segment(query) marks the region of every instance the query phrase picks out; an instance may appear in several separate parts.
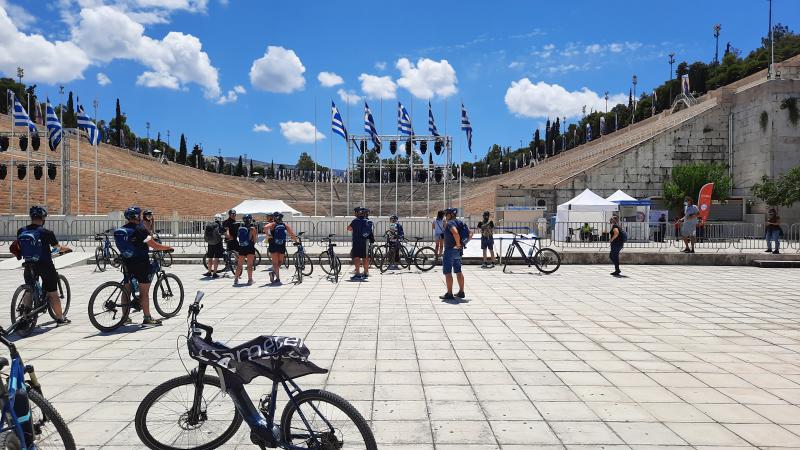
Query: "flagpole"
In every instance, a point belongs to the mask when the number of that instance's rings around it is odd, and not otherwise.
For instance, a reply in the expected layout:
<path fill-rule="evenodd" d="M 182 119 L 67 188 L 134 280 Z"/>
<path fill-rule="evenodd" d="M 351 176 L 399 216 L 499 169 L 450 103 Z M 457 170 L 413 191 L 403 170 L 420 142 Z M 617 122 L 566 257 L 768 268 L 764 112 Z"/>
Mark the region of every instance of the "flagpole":
<path fill-rule="evenodd" d="M 15 97 L 11 97 L 9 94 L 13 95 L 13 91 L 9 89 L 6 94 L 7 106 L 8 106 L 7 110 L 9 111 L 11 136 L 9 143 L 9 150 L 13 144 L 14 130 L 14 105 L 13 101 Z M 12 157 L 11 163 L 9 167 L 10 177 L 9 175 L 10 180 L 9 213 L 13 215 L 13 185 L 14 175 L 13 177 L 14 161 Z"/>
<path fill-rule="evenodd" d="M 330 195 L 330 207 L 329 214 L 331 217 L 335 217 L 334 209 L 333 204 L 334 206 L 334 198 L 333 177 L 332 173 L 334 165 L 333 136 L 331 133 L 330 146 L 330 162 L 329 173 Z"/>
<path fill-rule="evenodd" d="M 317 216 L 317 160 L 318 156 L 317 151 L 317 113 L 316 96 L 314 96 L 314 159 L 314 216 Z"/>
<path fill-rule="evenodd" d="M 447 132 L 447 114 L 448 104 L 447 99 L 445 96 L 444 104 L 445 108 L 444 113 L 444 133 L 445 139 L 444 146 L 445 160 L 447 160 L 448 148 L 449 148 L 447 140 L 449 139 Z M 447 175 L 446 177 L 443 169 L 442 173 L 443 187 L 443 209 L 447 209 Z"/>
<path fill-rule="evenodd" d="M 79 216 L 80 214 L 80 205 L 81 201 L 80 192 L 80 171 L 81 167 L 80 154 L 80 139 L 81 135 L 80 130 L 80 126 L 79 123 L 76 130 L 77 134 L 77 162 L 76 166 L 77 172 L 77 204 L 76 215 Z"/>
<path fill-rule="evenodd" d="M 410 171 L 410 212 L 409 217 L 413 217 L 414 209 L 414 193 L 413 180 L 414 176 L 413 163 L 414 150 L 413 133 L 413 94 L 410 101 L 410 122 L 411 134 L 410 141 L 411 141 L 409 157 Z"/>
<path fill-rule="evenodd" d="M 426 180 L 427 188 L 426 211 L 425 215 L 430 214 L 430 162 L 426 166 Z M 431 113 L 431 100 L 429 97 L 429 115 L 433 114 Z M 433 148 L 428 150 L 433 151 Z M 423 160 L 423 165 L 425 162 Z"/>
<path fill-rule="evenodd" d="M 395 209 L 395 215 L 398 210 L 398 190 L 399 168 L 399 149 L 396 154 L 395 167 L 395 206 L 394 211 Z"/>
<path fill-rule="evenodd" d="M 26 209 L 30 209 L 30 187 L 32 172 L 30 162 L 30 153 L 32 150 L 32 143 L 30 133 L 30 126 L 28 123 L 27 127 L 27 139 L 28 145 L 26 149 L 26 158 L 27 156 L 26 170 L 30 172 L 27 175 L 27 181 L 26 204 Z M 30 115 L 30 93 L 26 93 L 27 110 Z"/>
<path fill-rule="evenodd" d="M 47 208 L 47 178 L 48 171 L 47 156 L 47 152 L 49 149 L 49 132 L 47 126 L 47 110 L 45 107 L 45 114 L 43 118 L 45 133 L 46 146 L 43 151 L 44 158 L 44 165 L 43 169 L 44 173 L 44 190 L 43 188 L 44 195 L 44 199 L 43 197 L 45 207 Z M 49 105 L 49 98 L 48 100 L 45 106 Z"/>
<path fill-rule="evenodd" d="M 382 159 L 379 151 L 378 155 L 379 163 L 379 210 L 378 217 L 382 217 L 382 186 L 383 182 L 382 163 Z M 381 96 L 380 102 L 381 128 L 383 128 L 383 99 Z"/>
<path fill-rule="evenodd" d="M 459 132 L 459 160 L 460 162 L 458 168 L 457 173 L 459 177 L 459 204 L 460 214 L 464 215 L 463 207 L 462 186 L 462 177 L 461 170 L 463 163 L 463 137 Z M 461 102 L 462 106 L 462 122 L 463 120 L 463 111 L 464 109 L 463 98 Z"/>
<path fill-rule="evenodd" d="M 345 213 L 345 218 L 350 211 L 351 211 L 350 198 L 351 168 L 351 153 L 349 135 L 348 133 L 344 133 L 348 136 L 345 138 L 347 147 L 347 169 L 346 173 L 347 179 L 347 210 Z M 346 115 L 347 125 L 345 125 L 345 131 L 349 126 L 349 103 L 345 102 L 347 106 L 346 107 Z"/>
<path fill-rule="evenodd" d="M 95 157 L 95 173 L 94 188 L 95 192 L 94 199 L 94 215 L 98 215 L 98 158 L 99 136 L 97 136 L 97 142 L 93 138 L 92 143 L 94 147 Z M 95 126 L 97 126 L 97 109 L 98 103 L 96 99 L 93 101 L 94 113 L 94 118 Z M 99 130 L 96 129 L 95 133 L 99 133 Z"/>

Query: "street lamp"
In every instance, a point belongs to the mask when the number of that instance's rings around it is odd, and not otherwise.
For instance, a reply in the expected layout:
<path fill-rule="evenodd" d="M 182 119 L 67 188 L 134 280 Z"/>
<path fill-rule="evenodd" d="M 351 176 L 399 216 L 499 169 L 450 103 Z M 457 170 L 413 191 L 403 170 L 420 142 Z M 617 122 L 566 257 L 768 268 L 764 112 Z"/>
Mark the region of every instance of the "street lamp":
<path fill-rule="evenodd" d="M 608 106 L 609 92 L 607 91 L 606 90 L 604 94 L 605 104 L 605 112 L 607 115 L 608 111 Z"/>
<path fill-rule="evenodd" d="M 17 67 L 17 75 L 21 89 L 19 99 L 20 97 L 21 100 L 23 91 L 22 80 L 24 76 L 24 69 L 20 67 Z"/>
<path fill-rule="evenodd" d="M 715 65 L 719 65 L 718 54 L 719 44 L 719 39 L 721 28 L 721 24 L 715 24 L 713 28 L 714 33 L 712 34 L 715 38 L 715 57 L 714 59 Z"/>
<path fill-rule="evenodd" d="M 632 125 L 635 121 L 636 101 L 637 98 L 636 93 L 636 86 L 638 83 L 638 79 L 637 75 L 634 74 L 632 77 L 633 93 L 633 110 L 631 114 L 631 123 Z"/>
<path fill-rule="evenodd" d="M 672 101 L 672 92 L 673 70 L 673 64 L 675 63 L 675 59 L 674 58 L 675 54 L 676 53 L 672 52 L 668 54 L 669 58 L 668 62 L 670 66 L 670 76 L 669 81 L 670 79 L 669 88 L 669 104 L 671 107 Z"/>
<path fill-rule="evenodd" d="M 774 58 L 774 38 L 772 22 L 772 0 L 768 0 L 769 2 L 769 28 L 770 50 L 770 63 L 768 73 L 768 77 L 770 80 L 774 76 L 773 72 Z"/>

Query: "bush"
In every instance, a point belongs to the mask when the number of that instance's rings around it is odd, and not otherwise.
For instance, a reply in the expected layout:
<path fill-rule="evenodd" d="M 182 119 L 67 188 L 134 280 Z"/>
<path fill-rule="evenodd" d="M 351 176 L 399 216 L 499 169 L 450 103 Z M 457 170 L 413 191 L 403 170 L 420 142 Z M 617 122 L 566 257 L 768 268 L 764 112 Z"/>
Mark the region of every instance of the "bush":
<path fill-rule="evenodd" d="M 732 181 L 724 164 L 712 163 L 694 163 L 674 167 L 669 181 L 664 184 L 663 195 L 666 204 L 670 207 L 679 207 L 687 196 L 696 201 L 701 187 L 707 183 L 711 182 L 715 184 L 712 199 L 723 201 L 728 199 L 732 185 Z"/>

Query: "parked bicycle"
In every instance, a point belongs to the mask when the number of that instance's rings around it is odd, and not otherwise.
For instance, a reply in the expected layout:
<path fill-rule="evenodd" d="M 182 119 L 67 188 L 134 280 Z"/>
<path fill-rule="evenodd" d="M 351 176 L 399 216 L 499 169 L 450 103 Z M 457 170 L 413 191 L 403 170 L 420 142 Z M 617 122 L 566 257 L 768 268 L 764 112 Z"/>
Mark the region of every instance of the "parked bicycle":
<path fill-rule="evenodd" d="M 413 237 L 413 246 L 407 247 L 408 239 L 402 239 L 398 248 L 394 246 L 387 240 L 380 248 L 381 258 L 378 267 L 382 273 L 387 271 L 391 265 L 397 265 L 403 269 L 407 269 L 413 264 L 421 271 L 425 272 L 431 270 L 435 266 L 437 258 L 435 251 L 431 246 L 423 246 L 421 242 L 424 238 L 420 237 Z"/>
<path fill-rule="evenodd" d="M 220 260 L 218 268 L 218 273 L 224 274 L 229 271 L 234 274 L 237 265 L 238 253 L 234 250 L 227 250 L 227 249 L 223 252 L 223 256 Z M 209 259 L 206 253 L 203 257 L 203 264 L 206 270 L 210 269 L 209 268 Z"/>
<path fill-rule="evenodd" d="M 334 278 L 334 281 L 338 283 L 342 265 L 340 258 L 335 254 L 334 247 L 336 246 L 332 238 L 336 236 L 336 234 L 329 234 L 327 238 L 320 240 L 322 244 L 326 245 L 326 250 L 320 254 L 318 259 L 319 265 L 327 275 Z"/>
<path fill-rule="evenodd" d="M 198 292 L 189 310 L 187 345 L 189 354 L 199 365 L 188 374 L 162 383 L 144 397 L 135 415 L 135 429 L 144 446 L 155 450 L 192 449 L 213 449 L 222 446 L 235 435 L 244 420 L 248 426 L 252 442 L 260 448 L 305 449 L 327 450 L 347 448 L 374 450 L 378 448 L 368 423 L 352 405 L 340 396 L 323 390 L 302 390 L 294 380 L 303 376 L 329 372 L 308 360 L 310 352 L 300 337 L 262 336 L 235 347 L 228 347 L 212 339 L 213 327 L 197 322 L 204 293 Z M 244 386 L 258 377 L 268 377 L 272 382 L 271 391 L 260 399 L 257 409 Z M 279 421 L 275 419 L 280 385 L 288 398 Z M 218 376 L 205 374 L 208 367 L 214 368 Z"/>
<path fill-rule="evenodd" d="M 540 238 L 536 236 L 529 237 L 522 235 L 511 233 L 513 237 L 512 241 L 507 250 L 503 262 L 503 273 L 507 272 L 508 266 L 513 263 L 514 253 L 518 251 L 522 259 L 522 263 L 529 267 L 533 265 L 541 272 L 545 274 L 551 274 L 560 268 L 561 260 L 559 253 L 550 248 L 540 248 L 538 245 Z M 521 239 L 532 239 L 534 243 L 530 244 L 522 242 Z M 523 245 L 529 248 L 526 253 L 523 249 Z"/>
<path fill-rule="evenodd" d="M 43 290 L 39 277 L 34 273 L 32 264 L 25 262 L 22 269 L 26 272 L 25 279 L 35 279 L 33 286 L 26 284 L 20 285 L 15 291 L 12 298 L 10 316 L 12 324 L 8 330 L 8 334 L 16 333 L 24 337 L 29 336 L 36 326 L 39 317 L 46 309 L 52 319 L 56 321 L 57 317 L 51 307 L 46 294 Z M 64 318 L 69 310 L 71 295 L 70 285 L 64 275 L 58 274 L 57 290 L 61 304 Z"/>
<path fill-rule="evenodd" d="M 153 250 L 152 255 L 153 259 L 157 260 L 162 267 L 170 267 L 173 262 L 172 252 L 166 252 L 157 250 Z M 153 236 L 157 243 L 162 243 L 159 235 L 162 231 L 157 229 Z"/>
<path fill-rule="evenodd" d="M 100 233 L 96 234 L 94 239 L 99 243 L 95 251 L 95 261 L 98 271 L 103 272 L 106 270 L 107 265 L 112 265 L 112 267 L 117 268 L 116 264 L 116 260 L 118 256 L 118 252 L 113 247 L 110 241 L 109 234 L 115 230 L 111 229 Z"/>
<path fill-rule="evenodd" d="M 30 365 L 25 365 L 15 345 L 7 339 L 7 332 L 0 327 L 0 343 L 9 349 L 11 361 L 4 357 L 0 357 L 0 370 L 10 366 L 9 374 L 3 374 L 3 382 L 0 382 L 0 404 L 2 404 L 2 413 L 0 417 L 0 449 L 61 449 L 72 450 L 76 448 L 73 437 L 66 423 L 49 401 L 44 398 L 34 367 Z M 24 379 L 27 373 L 28 379 Z"/>
<path fill-rule="evenodd" d="M 111 332 L 123 325 L 132 311 L 141 311 L 139 284 L 136 279 L 130 277 L 124 265 L 121 264 L 123 276 L 122 281 L 109 281 L 100 285 L 93 293 L 88 304 L 89 318 L 94 327 L 103 332 Z M 174 274 L 165 272 L 155 259 L 151 262 L 155 265 L 156 275 L 152 295 L 153 306 L 160 315 L 165 318 L 173 317 L 179 312 L 184 300 L 184 290 L 181 280 Z"/>
<path fill-rule="evenodd" d="M 303 277 L 306 276 L 310 276 L 313 272 L 314 266 L 311 258 L 306 254 L 304 245 L 302 243 L 302 237 L 306 232 L 300 232 L 296 234 L 297 241 L 292 244 L 298 249 L 291 257 L 295 268 L 295 273 L 294 278 L 297 284 L 302 283 Z M 291 259 L 289 255 L 285 255 L 285 260 Z"/>

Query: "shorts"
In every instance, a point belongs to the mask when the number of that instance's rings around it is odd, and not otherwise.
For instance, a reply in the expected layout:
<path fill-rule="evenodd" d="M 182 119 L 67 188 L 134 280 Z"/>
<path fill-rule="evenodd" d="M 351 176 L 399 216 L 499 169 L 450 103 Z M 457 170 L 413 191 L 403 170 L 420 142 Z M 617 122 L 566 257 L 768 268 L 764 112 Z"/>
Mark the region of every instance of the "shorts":
<path fill-rule="evenodd" d="M 688 220 L 684 221 L 681 227 L 681 236 L 686 237 L 695 237 L 697 228 L 697 220 Z"/>
<path fill-rule="evenodd" d="M 444 274 L 457 273 L 461 273 L 462 269 L 461 270 L 462 254 L 462 249 L 446 248 L 443 254 L 443 260 L 442 269 Z"/>
<path fill-rule="evenodd" d="M 363 258 L 367 257 L 367 246 L 365 241 L 361 240 L 354 242 L 349 256 L 356 258 Z"/>
<path fill-rule="evenodd" d="M 36 277 L 40 277 L 43 291 L 47 293 L 57 291 L 58 287 L 58 274 L 52 261 L 41 263 L 34 263 L 32 266 L 32 274 Z M 25 270 L 25 283 L 32 286 L 35 283 L 36 279 L 29 279 L 29 272 Z"/>
<path fill-rule="evenodd" d="M 441 234 L 437 234 L 436 237 L 437 242 L 439 240 L 444 240 L 444 235 L 442 232 Z"/>
<path fill-rule="evenodd" d="M 482 250 L 491 249 L 493 250 L 494 246 L 493 237 L 481 237 L 481 248 Z"/>
<path fill-rule="evenodd" d="M 224 258 L 224 249 L 221 242 L 214 245 L 209 245 L 206 255 L 209 258 Z"/>
<path fill-rule="evenodd" d="M 268 245 L 268 252 L 271 253 L 287 254 L 286 244 L 277 244 L 271 241 Z"/>
<path fill-rule="evenodd" d="M 239 246 L 237 241 L 236 240 L 232 240 L 230 241 L 226 241 L 226 246 L 228 251 L 239 251 Z"/>
<path fill-rule="evenodd" d="M 143 260 L 139 261 L 133 261 L 123 262 L 130 278 L 136 279 L 139 284 L 148 284 L 152 282 L 155 271 L 149 260 Z"/>
<path fill-rule="evenodd" d="M 246 247 L 241 247 L 237 250 L 239 256 L 244 256 L 255 255 L 255 250 L 256 250 L 254 246 L 248 246 Z"/>

